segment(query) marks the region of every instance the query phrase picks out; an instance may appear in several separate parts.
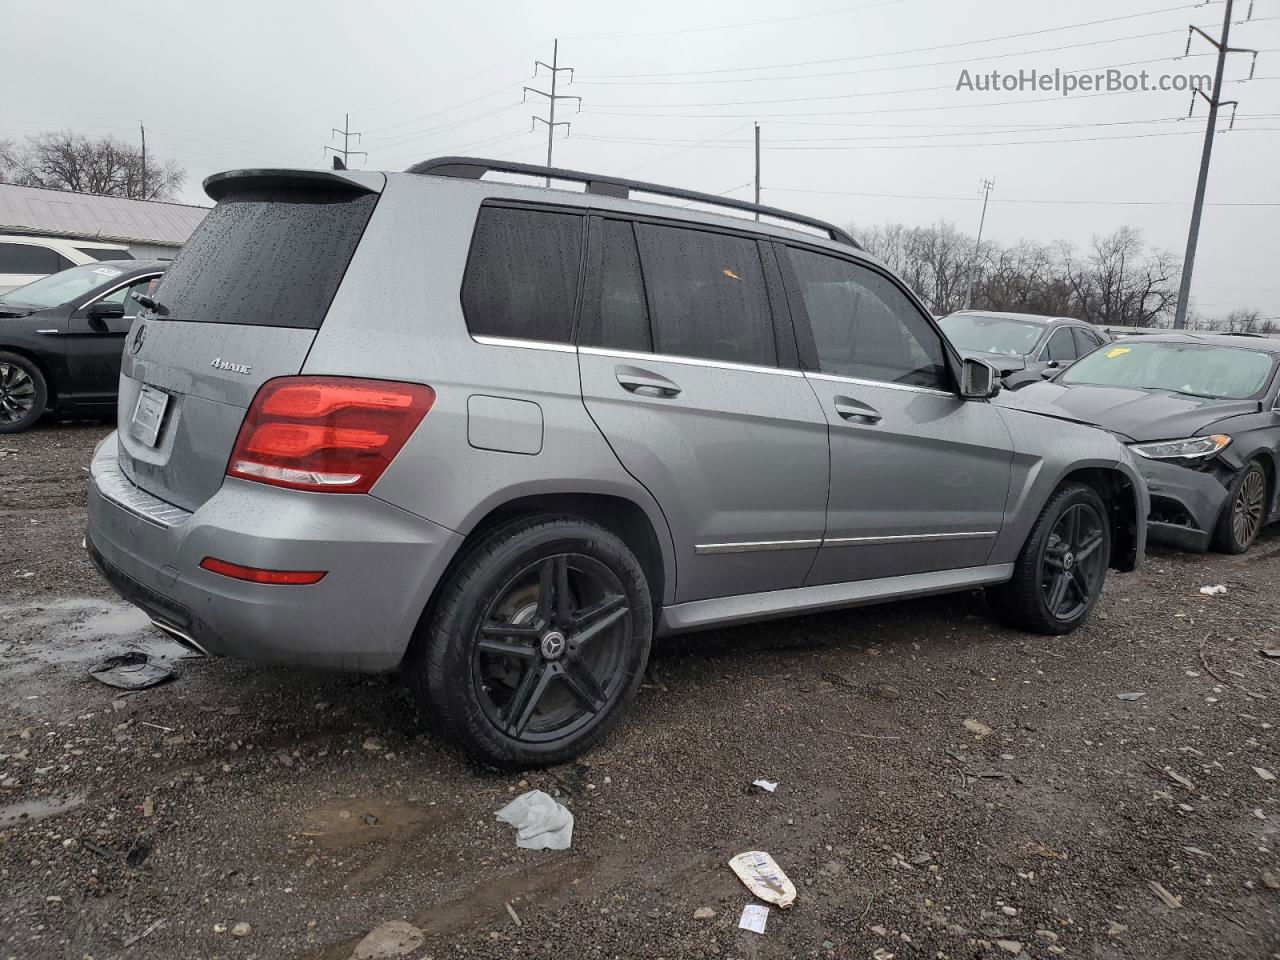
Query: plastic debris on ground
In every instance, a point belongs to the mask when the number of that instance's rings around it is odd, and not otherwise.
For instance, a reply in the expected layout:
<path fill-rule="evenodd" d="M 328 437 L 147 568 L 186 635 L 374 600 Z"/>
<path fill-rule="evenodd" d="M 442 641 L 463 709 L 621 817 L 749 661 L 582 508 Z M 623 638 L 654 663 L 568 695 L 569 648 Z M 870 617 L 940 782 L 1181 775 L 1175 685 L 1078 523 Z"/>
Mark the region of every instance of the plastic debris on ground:
<path fill-rule="evenodd" d="M 760 934 L 764 934 L 768 918 L 769 908 L 756 904 L 747 904 L 744 908 L 739 923 L 739 928 L 751 931 Z"/>
<path fill-rule="evenodd" d="M 784 909 L 790 907 L 796 898 L 796 888 L 769 854 L 761 851 L 748 851 L 733 857 L 729 862 L 730 867 L 754 895 L 765 902 L 773 903 Z"/>
<path fill-rule="evenodd" d="M 761 790 L 772 793 L 777 789 L 778 783 L 761 778 L 753 781 L 752 786 Z"/>
<path fill-rule="evenodd" d="M 1213 585 L 1203 586 L 1199 589 L 1199 593 L 1206 596 L 1225 595 L 1228 591 L 1226 585 Z"/>
<path fill-rule="evenodd" d="M 540 849 L 563 850 L 571 847 L 574 816 L 568 809 L 541 790 L 533 790 L 519 796 L 495 813 L 496 818 L 517 828 L 517 846 L 526 849 Z"/>
<path fill-rule="evenodd" d="M 97 680 L 112 687 L 130 690 L 140 690 L 155 686 L 178 676 L 174 665 L 139 651 L 131 651 L 124 654 L 110 657 L 90 668 L 89 673 Z"/>

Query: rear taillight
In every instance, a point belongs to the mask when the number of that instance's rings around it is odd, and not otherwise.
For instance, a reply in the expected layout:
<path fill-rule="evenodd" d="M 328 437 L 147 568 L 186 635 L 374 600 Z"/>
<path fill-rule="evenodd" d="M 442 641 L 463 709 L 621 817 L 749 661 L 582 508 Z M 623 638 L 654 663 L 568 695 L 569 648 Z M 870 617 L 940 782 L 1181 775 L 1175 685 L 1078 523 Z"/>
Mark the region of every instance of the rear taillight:
<path fill-rule="evenodd" d="M 426 385 L 352 378 L 295 376 L 272 379 L 261 386 L 245 417 L 227 467 L 227 475 L 288 488 L 312 491 L 366 493 L 386 469 L 434 403 L 435 392 Z"/>

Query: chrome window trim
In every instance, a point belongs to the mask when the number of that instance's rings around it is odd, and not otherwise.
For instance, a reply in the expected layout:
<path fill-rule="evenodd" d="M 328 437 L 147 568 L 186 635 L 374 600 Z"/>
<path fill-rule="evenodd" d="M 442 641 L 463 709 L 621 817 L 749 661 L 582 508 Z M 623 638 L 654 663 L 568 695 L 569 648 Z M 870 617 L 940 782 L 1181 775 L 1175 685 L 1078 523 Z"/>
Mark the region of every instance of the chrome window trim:
<path fill-rule="evenodd" d="M 950 540 L 981 539 L 998 536 L 998 531 L 964 531 L 966 532 L 896 535 L 834 538 L 824 538 L 823 546 L 838 546 L 868 544 L 945 541 Z"/>
<path fill-rule="evenodd" d="M 803 375 L 810 378 L 831 382 L 847 383 L 898 390 L 950 398 L 959 400 L 963 399 L 956 393 L 934 388 L 922 387 L 910 385 L 823 373 L 812 371 L 807 371 Z"/>
<path fill-rule="evenodd" d="M 759 541 L 702 544 L 695 545 L 695 555 L 710 555 L 733 554 L 752 552 L 815 548 L 821 545 L 821 539 L 803 539 L 799 540 Z"/>
<path fill-rule="evenodd" d="M 152 275 L 144 274 L 118 284 L 108 290 L 104 291 L 92 300 L 81 305 L 75 312 L 79 313 L 87 309 L 123 287 L 131 286 L 144 280 L 158 279 L 164 275 L 162 271 Z M 121 318 L 131 320 L 136 319 L 138 313 L 130 315 L 126 314 Z"/>
<path fill-rule="evenodd" d="M 763 366 L 672 355 L 620 350 L 589 346 L 581 346 L 577 348 L 581 354 L 646 362 L 658 361 L 693 366 L 800 377 L 804 375 L 802 371 L 788 368 Z"/>
<path fill-rule="evenodd" d="M 552 341 L 542 341 L 486 335 L 471 335 L 472 340 L 477 343 L 492 346 L 501 346 L 564 353 L 576 353 L 577 349 L 574 345 Z"/>

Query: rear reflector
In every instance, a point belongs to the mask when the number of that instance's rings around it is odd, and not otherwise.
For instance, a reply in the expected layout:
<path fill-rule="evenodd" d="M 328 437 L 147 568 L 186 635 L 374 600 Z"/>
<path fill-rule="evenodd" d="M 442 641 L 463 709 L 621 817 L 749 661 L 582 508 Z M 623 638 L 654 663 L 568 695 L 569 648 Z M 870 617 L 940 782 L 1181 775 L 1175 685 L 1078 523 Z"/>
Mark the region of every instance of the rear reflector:
<path fill-rule="evenodd" d="M 327 571 L 303 571 L 271 570 L 251 567 L 233 563 L 212 557 L 205 557 L 200 564 L 201 568 L 227 577 L 250 582 L 268 584 L 305 585 L 317 583 L 326 576 Z"/>
<path fill-rule="evenodd" d="M 389 465 L 432 406 L 436 393 L 426 385 L 353 378 L 296 376 L 272 379 L 261 386 L 245 417 L 227 468 L 227 475 L 294 489 L 329 492 L 366 493 Z"/>

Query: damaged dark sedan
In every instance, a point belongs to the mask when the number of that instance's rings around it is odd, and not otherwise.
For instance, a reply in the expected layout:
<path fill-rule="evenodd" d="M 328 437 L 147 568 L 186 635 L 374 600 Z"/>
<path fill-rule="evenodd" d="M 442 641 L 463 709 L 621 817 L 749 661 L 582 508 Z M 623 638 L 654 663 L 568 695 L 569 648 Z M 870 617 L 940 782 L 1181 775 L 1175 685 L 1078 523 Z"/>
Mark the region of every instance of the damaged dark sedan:
<path fill-rule="evenodd" d="M 1280 381 L 1276 373 L 1280 357 L 1280 341 L 1242 335 L 1164 334 L 1118 341 L 1084 358 L 1049 382 L 1031 384 L 1017 393 L 1003 395 L 1000 402 L 1099 426 L 1125 439 L 1137 458 L 1152 499 L 1147 529 L 1151 538 L 1194 551 L 1216 550 L 1235 555 L 1247 551 L 1264 525 L 1280 518 L 1277 508 L 1277 469 L 1280 464 Z"/>

